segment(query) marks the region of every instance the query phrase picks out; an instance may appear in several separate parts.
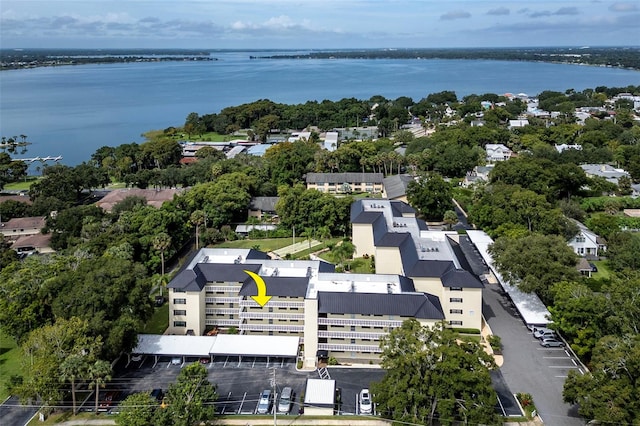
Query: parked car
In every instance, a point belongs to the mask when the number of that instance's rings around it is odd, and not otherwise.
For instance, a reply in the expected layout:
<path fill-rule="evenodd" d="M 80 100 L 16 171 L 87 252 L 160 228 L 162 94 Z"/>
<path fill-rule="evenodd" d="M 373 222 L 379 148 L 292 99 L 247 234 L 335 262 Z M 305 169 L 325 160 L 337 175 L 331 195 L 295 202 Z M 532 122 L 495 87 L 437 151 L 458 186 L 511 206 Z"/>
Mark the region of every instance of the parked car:
<path fill-rule="evenodd" d="M 589 263 L 589 264 L 591 268 L 591 272 L 598 272 L 598 268 L 597 267 L 594 263 L 590 262 Z"/>
<path fill-rule="evenodd" d="M 117 391 L 110 391 L 106 392 L 105 397 L 100 401 L 99 406 L 99 411 L 106 411 L 110 409 L 118 398 L 121 392 Z"/>
<path fill-rule="evenodd" d="M 362 389 L 359 395 L 360 414 L 372 414 L 372 403 L 370 393 L 368 389 Z"/>
<path fill-rule="evenodd" d="M 293 392 L 291 387 L 285 387 L 282 391 L 280 397 L 277 410 L 280 413 L 284 413 L 288 414 L 290 410 L 293 397 Z"/>
<path fill-rule="evenodd" d="M 541 339 L 547 337 L 552 338 L 556 336 L 556 335 L 555 331 L 548 328 L 540 327 L 542 328 L 535 328 L 533 334 L 535 338 Z"/>
<path fill-rule="evenodd" d="M 182 358 L 180 357 L 173 357 L 171 360 L 171 364 L 174 365 L 181 365 L 182 363 Z"/>
<path fill-rule="evenodd" d="M 555 338 L 545 338 L 540 341 L 540 345 L 548 348 L 549 347 L 565 347 L 564 342 L 560 341 Z"/>
<path fill-rule="evenodd" d="M 131 361 L 136 362 L 138 362 L 142 360 L 142 355 L 136 354 L 131 357 Z"/>
<path fill-rule="evenodd" d="M 199 363 L 204 364 L 209 364 L 211 360 L 209 357 L 202 357 L 200 358 L 199 359 Z"/>
<path fill-rule="evenodd" d="M 273 398 L 271 390 L 263 390 L 260 396 L 257 408 L 257 414 L 265 414 L 269 413 L 272 405 L 272 400 Z"/>

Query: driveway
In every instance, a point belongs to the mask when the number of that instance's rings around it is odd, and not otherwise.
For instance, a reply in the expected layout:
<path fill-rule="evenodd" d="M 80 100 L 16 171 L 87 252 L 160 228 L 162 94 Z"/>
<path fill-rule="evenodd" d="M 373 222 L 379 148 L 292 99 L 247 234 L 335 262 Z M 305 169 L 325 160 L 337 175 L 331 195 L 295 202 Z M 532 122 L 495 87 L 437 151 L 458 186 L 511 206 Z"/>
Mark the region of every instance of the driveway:
<path fill-rule="evenodd" d="M 31 418 L 35 415 L 39 407 L 33 406 L 25 406 L 21 405 L 17 397 L 13 396 L 3 402 L 0 406 L 0 424 L 4 425 L 19 426 L 26 425 Z"/>
<path fill-rule="evenodd" d="M 577 415 L 577 407 L 563 403 L 562 392 L 564 381 L 569 371 L 574 370 L 579 371 L 579 363 L 562 348 L 543 348 L 524 324 L 513 304 L 499 284 L 487 284 L 483 293 L 483 314 L 494 334 L 502 338 L 504 362 L 500 370 L 506 383 L 513 393 L 530 393 L 541 417 L 546 424 L 562 426 L 575 426 L 584 425 L 585 421 Z"/>

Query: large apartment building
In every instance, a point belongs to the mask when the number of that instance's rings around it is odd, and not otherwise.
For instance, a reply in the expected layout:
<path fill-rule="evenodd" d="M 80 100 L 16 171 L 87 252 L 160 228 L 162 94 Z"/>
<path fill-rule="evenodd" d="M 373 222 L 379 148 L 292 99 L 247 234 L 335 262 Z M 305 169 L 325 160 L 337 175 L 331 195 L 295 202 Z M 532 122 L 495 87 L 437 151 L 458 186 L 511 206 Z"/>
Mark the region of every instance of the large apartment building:
<path fill-rule="evenodd" d="M 412 209 L 404 203 L 381 200 L 357 201 L 352 207 L 354 238 L 359 256 L 366 253 L 375 255 L 376 274 L 336 273 L 333 265 L 319 260 L 272 260 L 265 253 L 248 249 L 201 249 L 169 284 L 170 321 L 168 333 L 173 334 L 191 334 L 200 335 L 213 328 L 232 328 L 242 335 L 265 335 L 298 336 L 304 344 L 304 363 L 310 366 L 315 365 L 318 352 L 346 362 L 374 362 L 378 360 L 380 338 L 409 318 L 415 318 L 426 326 L 444 320 L 454 327 L 481 328 L 481 284 L 473 275 L 461 268 L 455 254 L 455 235 L 440 232 L 418 235 L 419 247 L 408 232 L 381 232 L 379 222 L 362 219 L 387 214 L 392 225 L 398 220 L 408 224 L 397 229 L 408 230 L 411 218 L 416 229 L 425 227 L 411 214 Z M 258 286 L 250 274 L 258 274 L 264 282 L 270 300 L 262 306 L 251 297 L 258 295 Z M 408 216 L 392 216 L 402 212 Z M 376 236 L 366 236 L 368 230 Z M 424 249 L 429 240 L 429 250 Z"/>

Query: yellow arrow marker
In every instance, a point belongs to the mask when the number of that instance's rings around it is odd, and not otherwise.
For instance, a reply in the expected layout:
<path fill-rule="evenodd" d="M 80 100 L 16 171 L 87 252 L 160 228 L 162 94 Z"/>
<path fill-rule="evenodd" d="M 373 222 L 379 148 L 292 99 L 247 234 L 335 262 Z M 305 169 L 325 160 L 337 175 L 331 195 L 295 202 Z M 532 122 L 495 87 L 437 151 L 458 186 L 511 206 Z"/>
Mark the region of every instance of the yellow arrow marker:
<path fill-rule="evenodd" d="M 266 293 L 267 292 L 266 285 L 262 277 L 252 271 L 244 270 L 244 272 L 248 274 L 256 283 L 257 289 L 258 294 L 255 296 L 251 296 L 253 300 L 257 303 L 262 307 L 270 300 L 272 296 L 267 296 Z"/>

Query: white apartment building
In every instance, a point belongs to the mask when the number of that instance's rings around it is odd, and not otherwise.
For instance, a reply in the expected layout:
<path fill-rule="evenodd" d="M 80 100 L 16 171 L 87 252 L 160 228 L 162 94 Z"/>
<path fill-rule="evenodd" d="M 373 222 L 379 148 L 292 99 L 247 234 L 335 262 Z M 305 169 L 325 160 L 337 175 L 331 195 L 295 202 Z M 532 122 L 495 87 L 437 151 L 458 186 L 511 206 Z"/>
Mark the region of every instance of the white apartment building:
<path fill-rule="evenodd" d="M 359 255 L 366 252 L 376 255 L 376 274 L 336 273 L 333 265 L 320 260 L 271 260 L 265 253 L 248 249 L 201 249 L 168 285 L 170 310 L 168 334 L 184 335 L 188 334 L 201 335 L 214 328 L 235 329 L 240 335 L 297 336 L 304 345 L 304 365 L 314 366 L 319 352 L 346 362 L 377 362 L 380 351 L 380 338 L 409 318 L 415 318 L 425 326 L 445 320 L 453 327 L 481 328 L 481 296 L 482 284 L 456 262 L 454 235 L 438 232 L 430 236 L 422 236 L 420 241 L 435 248 L 427 250 L 424 245 L 414 247 L 412 237 L 407 232 L 385 232 L 383 238 L 374 238 L 375 248 L 364 247 L 362 241 L 370 240 L 360 222 L 358 211 L 366 216 L 384 214 L 375 210 L 380 203 L 387 205 L 386 214 L 401 208 L 409 212 L 413 209 L 404 203 L 384 200 L 364 200 L 353 203 L 352 214 L 358 219 L 354 224 L 354 239 Z M 257 274 L 264 280 L 267 295 L 272 297 L 263 307 L 251 298 L 258 294 L 257 285 L 246 271 Z M 377 224 L 368 226 L 371 231 L 379 232 Z M 391 223 L 399 218 L 390 217 Z"/>

